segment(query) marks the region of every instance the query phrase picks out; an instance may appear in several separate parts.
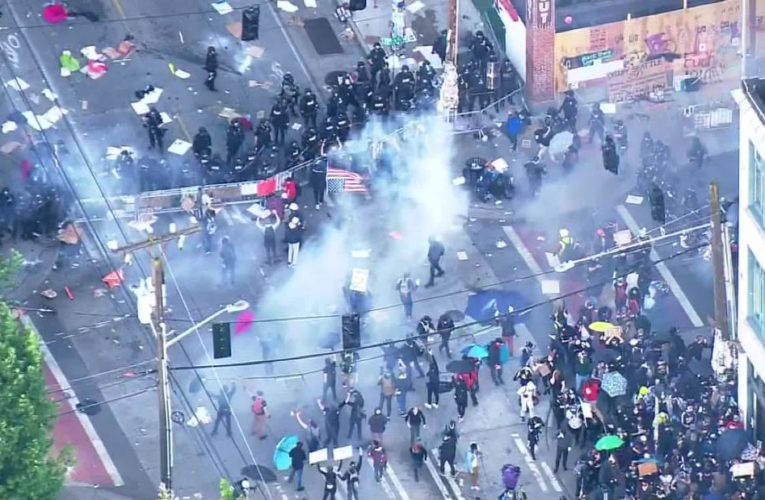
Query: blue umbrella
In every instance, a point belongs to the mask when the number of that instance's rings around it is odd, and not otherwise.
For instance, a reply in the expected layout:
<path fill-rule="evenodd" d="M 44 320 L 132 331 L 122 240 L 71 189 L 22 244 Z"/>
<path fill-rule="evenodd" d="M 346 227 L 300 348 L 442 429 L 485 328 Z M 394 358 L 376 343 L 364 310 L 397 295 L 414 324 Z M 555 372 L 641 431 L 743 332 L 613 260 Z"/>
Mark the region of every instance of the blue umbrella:
<path fill-rule="evenodd" d="M 492 322 L 497 315 L 506 315 L 511 307 L 515 310 L 519 310 L 527 307 L 530 303 L 527 298 L 517 292 L 500 290 L 488 290 L 469 295 L 465 311 L 465 315 L 470 317 L 479 322 L 486 323 Z"/>
<path fill-rule="evenodd" d="M 507 363 L 509 361 L 510 357 L 509 349 L 507 345 L 503 344 L 500 349 L 500 363 L 503 364 Z"/>
<path fill-rule="evenodd" d="M 291 458 L 289 454 L 297 445 L 299 438 L 293 435 L 282 437 L 276 447 L 273 457 L 274 466 L 280 471 L 290 470 L 291 465 Z"/>
<path fill-rule="evenodd" d="M 461 350 L 461 354 L 464 356 L 475 359 L 484 359 L 488 357 L 488 352 L 486 348 L 477 344 L 473 344 L 466 347 Z"/>

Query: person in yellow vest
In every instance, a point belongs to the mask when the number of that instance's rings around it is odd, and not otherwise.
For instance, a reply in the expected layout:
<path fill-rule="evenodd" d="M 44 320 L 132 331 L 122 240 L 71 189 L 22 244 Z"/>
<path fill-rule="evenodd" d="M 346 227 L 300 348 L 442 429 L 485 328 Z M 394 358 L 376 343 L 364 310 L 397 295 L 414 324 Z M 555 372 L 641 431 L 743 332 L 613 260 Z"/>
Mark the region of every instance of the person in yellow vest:
<path fill-rule="evenodd" d="M 570 252 L 570 250 L 574 243 L 574 241 L 569 232 L 567 228 L 563 228 L 559 230 L 559 244 L 557 254 L 560 262 L 564 262 L 568 260 L 568 256 Z"/>

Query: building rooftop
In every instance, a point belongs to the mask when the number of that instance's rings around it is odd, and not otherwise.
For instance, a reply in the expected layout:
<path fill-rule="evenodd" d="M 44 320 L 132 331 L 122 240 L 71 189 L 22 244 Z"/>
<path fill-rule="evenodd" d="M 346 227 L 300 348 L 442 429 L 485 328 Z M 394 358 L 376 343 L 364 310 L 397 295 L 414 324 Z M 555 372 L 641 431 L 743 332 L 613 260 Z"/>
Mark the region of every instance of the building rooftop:
<path fill-rule="evenodd" d="M 760 118 L 761 122 L 765 123 L 765 79 L 761 78 L 752 78 L 750 79 L 746 79 L 742 81 L 742 89 L 747 99 L 757 111 Z"/>

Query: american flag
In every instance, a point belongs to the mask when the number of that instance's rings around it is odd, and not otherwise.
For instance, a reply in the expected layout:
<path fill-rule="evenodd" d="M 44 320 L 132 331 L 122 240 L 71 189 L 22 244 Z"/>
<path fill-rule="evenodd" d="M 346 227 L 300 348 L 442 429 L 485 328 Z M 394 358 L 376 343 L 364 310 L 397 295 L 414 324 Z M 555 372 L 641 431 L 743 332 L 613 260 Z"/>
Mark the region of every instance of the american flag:
<path fill-rule="evenodd" d="M 360 174 L 341 169 L 331 168 L 327 168 L 327 185 L 329 193 L 338 193 L 342 192 L 351 193 L 367 193 L 367 189 L 364 183 L 364 179 Z"/>

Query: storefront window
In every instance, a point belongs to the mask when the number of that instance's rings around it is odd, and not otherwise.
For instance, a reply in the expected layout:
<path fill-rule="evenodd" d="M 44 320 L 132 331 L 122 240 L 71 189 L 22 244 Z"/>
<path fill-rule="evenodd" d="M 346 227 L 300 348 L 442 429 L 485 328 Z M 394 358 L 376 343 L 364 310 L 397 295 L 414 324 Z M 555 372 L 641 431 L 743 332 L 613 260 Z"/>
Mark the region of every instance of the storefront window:
<path fill-rule="evenodd" d="M 748 256 L 749 260 L 749 278 L 748 319 L 752 328 L 763 343 L 765 343 L 765 272 L 752 252 L 750 251 Z"/>
<path fill-rule="evenodd" d="M 749 208 L 752 214 L 762 228 L 765 229 L 765 163 L 750 140 L 749 145 Z"/>

